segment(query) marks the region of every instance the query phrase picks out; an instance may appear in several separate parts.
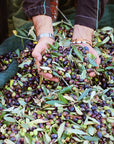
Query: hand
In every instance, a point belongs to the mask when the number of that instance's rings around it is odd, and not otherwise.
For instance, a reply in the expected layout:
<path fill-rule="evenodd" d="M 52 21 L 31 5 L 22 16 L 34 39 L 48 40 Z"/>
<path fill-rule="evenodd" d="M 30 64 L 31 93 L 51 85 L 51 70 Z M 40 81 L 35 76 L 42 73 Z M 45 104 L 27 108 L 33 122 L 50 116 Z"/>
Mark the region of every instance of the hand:
<path fill-rule="evenodd" d="M 40 62 L 42 59 L 42 54 L 45 54 L 45 51 L 48 50 L 48 46 L 49 48 L 48 44 L 53 44 L 53 42 L 55 41 L 50 38 L 44 37 L 45 38 L 41 38 L 35 48 L 32 53 L 32 55 L 35 59 L 35 60 L 39 74 L 42 75 L 43 75 L 43 77 L 51 81 L 59 82 L 57 81 L 59 81 L 59 79 L 55 77 L 54 78 L 52 74 L 40 72 Z"/>
<path fill-rule="evenodd" d="M 74 24 L 74 28 L 72 40 L 78 39 L 89 40 L 87 41 L 92 42 L 92 38 L 94 30 L 95 29 L 90 28 L 86 26 L 76 24 L 75 26 Z M 98 68 L 100 63 L 100 59 L 96 51 L 96 50 L 93 49 L 90 45 L 86 43 L 87 44 L 78 44 L 81 45 L 83 47 L 87 46 L 89 49 L 89 53 L 93 54 L 95 56 L 96 60 L 97 61 L 95 61 L 98 66 L 97 68 Z M 96 75 L 95 72 L 93 72 L 89 73 L 90 78 L 91 77 L 94 77 Z"/>
<path fill-rule="evenodd" d="M 93 48 L 88 44 L 78 44 L 82 46 L 82 47 L 86 47 L 85 46 L 89 48 L 89 53 L 93 54 L 95 56 L 96 60 L 95 61 L 98 66 L 98 67 L 95 68 L 99 68 L 100 63 L 100 59 L 98 54 L 94 48 Z M 96 73 L 95 75 L 95 72 L 90 72 L 89 75 L 91 77 L 95 77 Z"/>

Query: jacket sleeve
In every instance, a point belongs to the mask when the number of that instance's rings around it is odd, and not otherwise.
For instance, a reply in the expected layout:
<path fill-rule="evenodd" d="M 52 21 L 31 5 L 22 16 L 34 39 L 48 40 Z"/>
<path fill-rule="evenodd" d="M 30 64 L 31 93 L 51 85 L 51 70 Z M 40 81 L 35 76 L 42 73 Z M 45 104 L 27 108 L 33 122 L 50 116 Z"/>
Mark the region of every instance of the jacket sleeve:
<path fill-rule="evenodd" d="M 25 12 L 26 15 L 30 18 L 34 17 L 32 16 L 40 15 L 44 15 L 51 16 L 50 4 L 50 0 L 24 0 L 23 3 L 23 8 Z"/>
<path fill-rule="evenodd" d="M 98 22 L 101 18 L 103 15 L 105 6 L 108 0 L 77 0 L 77 8 L 75 20 L 75 24 L 78 24 L 82 25 L 95 29 L 98 27 Z"/>

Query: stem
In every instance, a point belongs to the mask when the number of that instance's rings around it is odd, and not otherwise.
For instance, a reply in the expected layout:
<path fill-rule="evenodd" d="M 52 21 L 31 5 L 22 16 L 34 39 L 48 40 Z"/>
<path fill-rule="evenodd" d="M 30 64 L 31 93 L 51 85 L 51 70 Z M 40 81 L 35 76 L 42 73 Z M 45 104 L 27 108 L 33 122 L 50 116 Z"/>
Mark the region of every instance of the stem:
<path fill-rule="evenodd" d="M 37 41 L 34 39 L 25 37 L 17 35 L 14 35 L 20 38 L 26 39 L 34 41 Z"/>

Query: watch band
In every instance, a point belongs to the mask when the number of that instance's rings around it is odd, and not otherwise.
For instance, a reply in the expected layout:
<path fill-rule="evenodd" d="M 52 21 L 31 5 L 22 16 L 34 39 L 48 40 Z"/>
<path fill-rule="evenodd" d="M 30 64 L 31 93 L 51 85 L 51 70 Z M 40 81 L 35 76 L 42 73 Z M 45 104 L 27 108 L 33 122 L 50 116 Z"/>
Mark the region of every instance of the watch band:
<path fill-rule="evenodd" d="M 55 38 L 53 34 L 51 33 L 43 33 L 39 35 L 39 37 L 38 35 L 36 39 L 38 42 L 40 38 L 44 37 L 48 37 L 53 39 L 54 41 L 55 39 Z"/>
<path fill-rule="evenodd" d="M 85 44 L 86 44 L 86 43 L 92 46 L 92 42 L 89 41 L 84 39 L 74 39 L 76 40 L 72 40 L 71 44 L 82 44 L 80 43 Z"/>

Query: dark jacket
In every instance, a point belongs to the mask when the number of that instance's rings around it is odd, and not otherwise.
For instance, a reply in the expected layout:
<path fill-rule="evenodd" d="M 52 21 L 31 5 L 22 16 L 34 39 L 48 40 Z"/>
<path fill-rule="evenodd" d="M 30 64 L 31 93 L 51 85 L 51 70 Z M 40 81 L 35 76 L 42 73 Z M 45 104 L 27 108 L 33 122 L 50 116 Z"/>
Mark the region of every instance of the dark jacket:
<path fill-rule="evenodd" d="M 77 0 L 77 8 L 75 20 L 75 24 L 79 24 L 82 25 L 95 29 L 98 27 L 98 22 L 101 18 L 103 15 L 105 6 L 108 0 Z M 23 7 L 25 12 L 27 16 L 31 18 L 32 17 L 38 15 L 44 15 L 51 16 L 50 4 L 50 0 L 24 0 Z"/>

